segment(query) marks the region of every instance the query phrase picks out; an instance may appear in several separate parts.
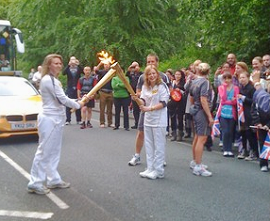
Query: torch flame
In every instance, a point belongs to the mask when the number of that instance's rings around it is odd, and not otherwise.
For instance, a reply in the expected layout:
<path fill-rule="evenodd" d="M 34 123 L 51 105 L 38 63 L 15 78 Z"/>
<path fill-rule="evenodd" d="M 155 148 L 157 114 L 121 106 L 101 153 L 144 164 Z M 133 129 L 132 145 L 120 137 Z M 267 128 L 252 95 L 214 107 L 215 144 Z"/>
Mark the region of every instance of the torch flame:
<path fill-rule="evenodd" d="M 99 57 L 99 59 L 103 64 L 106 63 L 113 64 L 115 61 L 112 56 L 108 56 L 110 55 L 106 52 L 104 51 L 100 51 L 102 52 L 98 53 Z"/>

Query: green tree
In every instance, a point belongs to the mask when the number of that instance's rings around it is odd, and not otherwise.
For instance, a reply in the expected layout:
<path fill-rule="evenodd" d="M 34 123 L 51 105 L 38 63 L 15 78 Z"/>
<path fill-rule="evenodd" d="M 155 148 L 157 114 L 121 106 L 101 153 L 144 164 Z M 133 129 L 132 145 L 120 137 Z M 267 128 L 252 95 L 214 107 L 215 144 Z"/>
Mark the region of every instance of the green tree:
<path fill-rule="evenodd" d="M 193 23 L 195 25 L 187 30 L 187 31 L 190 36 L 190 44 L 194 45 L 198 43 L 202 44 L 202 50 L 204 54 L 207 54 L 209 62 L 214 63 L 223 61 L 228 53 L 232 52 L 236 54 L 239 60 L 242 60 L 248 62 L 254 57 L 258 55 L 262 55 L 269 52 L 270 40 L 270 21 L 269 17 L 270 11 L 270 2 L 267 0 L 258 1 L 258 0 L 213 0 L 204 1 L 186 0 L 179 8 L 182 15 L 189 11 L 189 16 L 182 16 L 182 18 L 189 24 Z M 198 30 L 194 32 L 194 26 Z"/>
<path fill-rule="evenodd" d="M 145 1 L 137 0 L 130 1 L 122 0 L 68 0 L 64 1 L 44 0 L 9 0 L 0 5 L 1 18 L 11 20 L 13 25 L 23 30 L 26 47 L 26 53 L 18 64 L 28 71 L 32 65 L 36 66 L 41 63 L 45 55 L 49 53 L 61 53 L 66 62 L 70 56 L 75 55 L 83 64 L 94 65 L 98 64 L 97 53 L 104 49 L 109 52 L 126 68 L 131 61 L 136 60 L 143 65 L 145 61 L 145 56 L 150 52 L 156 52 L 164 63 L 160 62 L 162 69 L 184 67 L 198 58 L 209 63 L 214 67 L 223 63 L 228 53 L 233 52 L 237 55 L 238 59 L 249 63 L 254 56 L 269 53 L 270 43 L 270 0 L 204 0 L 200 1 L 194 0 L 149 0 Z"/>
<path fill-rule="evenodd" d="M 75 1 L 68 0 L 64 2 L 49 0 L 14 0 L 12 6 L 13 19 L 24 32 L 27 52 L 26 51 L 25 60 L 38 61 L 43 59 L 44 55 L 53 52 L 62 54 L 66 61 L 70 55 L 74 55 L 80 59 L 83 63 L 87 63 L 93 65 L 97 63 L 96 53 L 102 50 L 106 50 L 113 54 L 124 66 L 128 65 L 132 60 L 137 60 L 142 63 L 147 53 L 154 50 L 161 57 L 165 58 L 171 54 L 176 53 L 177 49 L 175 42 L 179 40 L 179 25 L 176 7 L 172 0 L 165 1 L 159 0 L 140 1 L 138 0 L 130 1 L 118 0 L 96 1 Z"/>
<path fill-rule="evenodd" d="M 10 4 L 11 0 L 0 0 L 0 19 L 3 20 L 7 20 L 7 16 L 8 12 L 7 11 L 8 7 L 6 7 Z"/>

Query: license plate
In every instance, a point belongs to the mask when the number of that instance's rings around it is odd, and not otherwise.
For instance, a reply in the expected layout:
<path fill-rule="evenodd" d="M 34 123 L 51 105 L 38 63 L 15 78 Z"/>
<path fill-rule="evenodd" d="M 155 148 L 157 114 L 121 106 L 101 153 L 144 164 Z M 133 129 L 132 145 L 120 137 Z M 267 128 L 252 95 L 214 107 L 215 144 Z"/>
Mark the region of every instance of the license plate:
<path fill-rule="evenodd" d="M 36 123 L 12 123 L 11 126 L 12 130 L 18 130 L 31 129 L 35 129 L 36 127 Z"/>

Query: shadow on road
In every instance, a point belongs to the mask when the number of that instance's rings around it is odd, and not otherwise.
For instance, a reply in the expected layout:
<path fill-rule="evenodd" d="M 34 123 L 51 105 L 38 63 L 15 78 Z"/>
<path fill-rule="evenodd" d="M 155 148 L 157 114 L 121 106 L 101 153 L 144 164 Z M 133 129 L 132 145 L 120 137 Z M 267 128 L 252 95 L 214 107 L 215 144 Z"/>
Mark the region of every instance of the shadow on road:
<path fill-rule="evenodd" d="M 17 136 L 6 138 L 1 138 L 0 141 L 0 145 L 3 144 L 10 144 L 27 143 L 37 143 L 38 139 L 38 135 L 29 135 L 25 136 L 26 135 L 22 136 Z"/>

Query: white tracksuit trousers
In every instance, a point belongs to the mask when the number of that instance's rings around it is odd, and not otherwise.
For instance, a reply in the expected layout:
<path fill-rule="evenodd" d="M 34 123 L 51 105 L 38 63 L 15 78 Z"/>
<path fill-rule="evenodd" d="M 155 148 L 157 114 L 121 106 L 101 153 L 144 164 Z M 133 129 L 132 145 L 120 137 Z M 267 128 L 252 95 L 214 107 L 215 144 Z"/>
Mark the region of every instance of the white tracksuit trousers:
<path fill-rule="evenodd" d="M 166 127 L 154 127 L 144 126 L 144 144 L 146 152 L 147 164 L 147 169 L 152 170 L 156 170 L 156 172 L 160 174 L 164 174 L 164 168 L 163 164 L 165 160 L 166 137 Z"/>
<path fill-rule="evenodd" d="M 31 171 L 31 178 L 28 186 L 35 187 L 42 187 L 47 181 L 47 185 L 51 185 L 60 183 L 62 181 L 57 169 L 60 159 L 62 140 L 63 131 L 65 120 L 65 116 L 53 115 L 45 115 L 41 113 L 38 116 L 39 143 L 32 166 Z"/>

